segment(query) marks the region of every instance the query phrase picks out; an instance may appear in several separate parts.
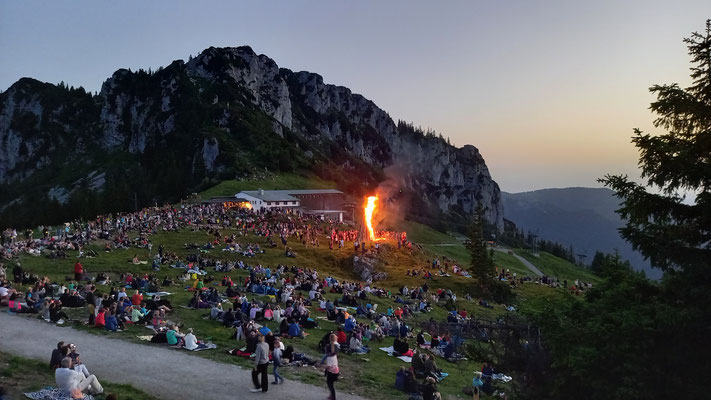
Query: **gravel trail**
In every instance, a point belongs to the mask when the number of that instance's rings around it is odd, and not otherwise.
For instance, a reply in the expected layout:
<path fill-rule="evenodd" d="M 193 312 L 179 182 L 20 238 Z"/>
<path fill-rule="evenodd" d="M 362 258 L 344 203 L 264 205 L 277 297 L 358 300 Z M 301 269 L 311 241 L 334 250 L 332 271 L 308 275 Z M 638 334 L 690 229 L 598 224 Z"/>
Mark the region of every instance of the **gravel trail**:
<path fill-rule="evenodd" d="M 51 324 L 37 319 L 14 316 L 2 310 L 0 314 L 0 350 L 19 356 L 36 359 L 48 362 L 52 350 L 60 340 L 77 345 L 82 360 L 89 370 L 101 380 L 129 384 L 161 399 L 205 399 L 227 400 L 256 398 L 261 399 L 326 399 L 328 395 L 324 378 L 322 387 L 289 380 L 282 385 L 270 385 L 267 393 L 251 393 L 251 371 L 237 366 L 212 361 L 180 351 L 153 345 L 143 345 L 105 337 Z M 338 399 L 364 399 L 361 397 L 337 392 Z M 270 382 L 274 379 L 269 367 Z M 227 351 L 219 348 L 211 351 Z M 335 389 L 344 389 L 337 384 Z"/>
<path fill-rule="evenodd" d="M 543 276 L 543 273 L 536 267 L 530 262 L 528 260 L 517 254 L 512 252 L 513 253 L 512 255 L 520 261 L 529 269 L 535 274 L 539 277 Z M 494 250 L 507 253 L 512 250 L 505 248 L 494 248 Z"/>

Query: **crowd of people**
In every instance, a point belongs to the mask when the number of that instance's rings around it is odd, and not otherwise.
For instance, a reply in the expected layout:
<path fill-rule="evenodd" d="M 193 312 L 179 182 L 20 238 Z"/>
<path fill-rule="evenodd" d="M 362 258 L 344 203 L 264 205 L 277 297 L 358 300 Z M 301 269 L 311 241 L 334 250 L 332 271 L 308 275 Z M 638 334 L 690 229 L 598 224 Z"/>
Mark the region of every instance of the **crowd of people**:
<path fill-rule="evenodd" d="M 254 391 L 268 391 L 267 368 L 272 363 L 273 384 L 284 383 L 278 368 L 294 363 L 322 366 L 331 398 L 336 399 L 335 385 L 339 376 L 338 354 L 364 354 L 372 351 L 369 344 L 392 340 L 394 355 L 412 357 L 412 366 L 396 372 L 396 387 L 408 393 L 418 393 L 425 399 L 437 398 L 437 384 L 444 378 L 435 358 L 457 361 L 461 340 L 444 329 L 436 330 L 415 334 L 407 321 L 414 315 L 428 313 L 439 304 L 456 304 L 457 295 L 447 288 L 429 288 L 431 276 L 466 275 L 465 271 L 449 259 L 428 261 L 426 266 L 406 271 L 407 275 L 423 277 L 421 285 L 403 286 L 395 293 L 369 282 L 342 281 L 330 276 L 322 277 L 313 269 L 282 265 L 268 267 L 255 262 L 265 249 L 280 247 L 289 253 L 289 242 L 295 241 L 307 246 L 320 246 L 318 238 L 326 238 L 330 248 L 343 248 L 351 241 L 356 252 L 381 250 L 373 245 L 368 249 L 359 239 L 358 231 L 307 217 L 275 211 L 260 213 L 240 209 L 226 210 L 218 205 L 186 205 L 177 207 L 155 207 L 135 213 L 101 216 L 91 221 L 75 221 L 56 228 L 42 227 L 40 238 L 29 230 L 19 236 L 15 230 L 6 230 L 2 237 L 1 257 L 14 261 L 22 253 L 53 258 L 65 257 L 68 250 L 77 250 L 80 260 L 74 264 L 73 280 L 56 284 L 46 277 L 38 277 L 15 263 L 10 271 L 0 264 L 0 305 L 8 306 L 15 312 L 41 313 L 46 320 L 59 323 L 71 320 L 63 308 L 86 307 L 87 324 L 111 331 L 121 330 L 130 324 L 150 326 L 154 331 L 151 341 L 194 350 L 202 344 L 190 329 L 182 334 L 180 324 L 169 319 L 175 307 L 157 292 L 178 282 L 194 293 L 185 308 L 209 310 L 209 318 L 234 330 L 234 338 L 247 344 L 237 355 L 252 357 Z M 90 273 L 81 261 L 95 254 L 84 248 L 94 240 L 104 240 L 106 252 L 124 248 L 145 248 L 152 259 L 153 273 L 127 273 L 113 278 L 104 272 Z M 202 244 L 185 244 L 196 252 L 183 259 L 159 246 L 154 255 L 150 235 L 182 229 L 205 232 L 211 239 Z M 100 384 L 72 354 L 72 346 L 58 347 L 52 363 L 81 390 L 101 391 Z M 313 310 L 325 313 L 325 319 L 336 324 L 318 343 L 323 356 L 320 361 L 298 352 L 284 341 L 298 340 L 320 326 Z M 462 307 L 448 311 L 447 323 L 466 324 L 474 316 Z M 221 261 L 208 255 L 213 248 L 242 256 L 247 260 Z M 412 251 L 412 244 L 403 233 L 379 232 L 396 239 L 399 248 Z M 532 279 L 501 270 L 498 279 L 521 283 Z M 236 282 L 227 274 L 236 269 L 247 271 L 249 276 Z M 178 270 L 174 278 L 157 273 L 168 266 Z M 379 298 L 392 300 L 394 306 L 378 309 Z M 136 254 L 130 262 L 137 266 L 143 264 Z M 266 326 L 267 322 L 277 323 L 278 328 L 273 331 Z M 479 299 L 479 306 L 492 307 L 485 299 Z M 24 293 L 15 288 L 21 285 L 29 288 Z M 67 373 L 65 369 L 81 373 L 85 377 Z M 208 271 L 224 274 L 221 280 Z M 586 283 L 576 282 L 575 287 L 584 288 Z M 222 234 L 228 229 L 237 231 L 229 234 Z M 69 388 L 67 379 L 61 384 Z"/>

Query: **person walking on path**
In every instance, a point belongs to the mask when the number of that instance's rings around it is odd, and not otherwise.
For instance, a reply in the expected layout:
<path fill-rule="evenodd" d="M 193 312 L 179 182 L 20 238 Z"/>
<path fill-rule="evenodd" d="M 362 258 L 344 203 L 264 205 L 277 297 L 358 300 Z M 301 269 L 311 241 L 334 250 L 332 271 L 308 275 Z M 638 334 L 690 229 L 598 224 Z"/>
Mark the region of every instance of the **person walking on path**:
<path fill-rule="evenodd" d="M 252 378 L 254 387 L 251 391 L 256 393 L 260 391 L 264 392 L 268 392 L 268 377 L 269 355 L 269 347 L 265 340 L 264 336 L 260 334 L 258 337 L 258 343 L 256 347 L 254 366 L 252 373 Z M 261 380 L 257 379 L 261 374 Z"/>
<path fill-rule="evenodd" d="M 330 342 L 326 348 L 326 357 L 325 362 L 326 368 L 325 373 L 327 385 L 330 392 L 329 400 L 336 400 L 335 383 L 337 381 L 339 374 L 338 360 L 337 355 L 339 347 L 337 341 L 337 337 L 335 334 L 331 334 L 329 338 Z"/>
<path fill-rule="evenodd" d="M 279 366 L 280 368 L 282 355 L 281 342 L 279 338 L 275 338 L 274 347 L 273 354 L 272 352 L 273 368 L 274 382 L 271 384 L 279 384 L 284 382 L 284 380 L 278 372 Z"/>

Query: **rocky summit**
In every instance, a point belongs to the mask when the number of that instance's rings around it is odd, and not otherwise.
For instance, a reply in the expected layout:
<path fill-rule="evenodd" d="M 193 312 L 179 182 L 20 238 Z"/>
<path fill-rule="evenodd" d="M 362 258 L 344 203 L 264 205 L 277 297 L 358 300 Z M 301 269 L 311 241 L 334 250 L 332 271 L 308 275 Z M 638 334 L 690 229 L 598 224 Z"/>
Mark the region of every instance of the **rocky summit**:
<path fill-rule="evenodd" d="M 479 201 L 486 207 L 487 220 L 503 228 L 503 209 L 500 191 L 477 148 L 470 145 L 460 148 L 450 145 L 441 135 L 425 132 L 406 123 L 396 122 L 373 102 L 347 88 L 324 83 L 322 76 L 309 72 L 294 72 L 280 67 L 268 56 L 256 54 L 250 47 L 210 48 L 186 62 L 179 60 L 155 71 L 120 69 L 104 82 L 100 93 L 93 94 L 61 84 L 54 85 L 23 77 L 0 95 L 0 223 L 4 224 L 32 224 L 128 209 L 143 205 L 175 200 L 226 179 L 247 178 L 256 174 L 307 171 L 334 182 L 356 195 L 389 180 L 396 187 L 412 194 L 418 214 L 468 215 Z"/>

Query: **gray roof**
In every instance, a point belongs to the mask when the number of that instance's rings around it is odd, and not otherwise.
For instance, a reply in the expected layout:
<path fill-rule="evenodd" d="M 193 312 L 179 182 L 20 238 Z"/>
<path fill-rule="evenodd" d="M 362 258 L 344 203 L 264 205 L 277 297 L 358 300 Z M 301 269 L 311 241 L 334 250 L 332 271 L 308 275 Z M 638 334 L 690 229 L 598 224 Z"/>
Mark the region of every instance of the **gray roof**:
<path fill-rule="evenodd" d="M 292 195 L 296 195 L 319 194 L 344 194 L 340 191 L 335 189 L 309 189 L 307 190 L 273 190 L 273 192 L 282 192 L 287 193 Z"/>
<path fill-rule="evenodd" d="M 342 192 L 335 189 L 315 189 L 311 190 L 263 190 L 260 194 L 260 190 L 247 191 L 243 191 L 234 196 L 238 196 L 241 193 L 257 198 L 264 201 L 298 201 L 299 199 L 293 196 L 316 194 L 342 194 Z"/>
<path fill-rule="evenodd" d="M 258 199 L 265 201 L 298 201 L 298 198 L 291 196 L 287 193 L 280 191 L 274 191 L 266 190 L 261 193 L 258 191 L 244 191 L 240 192 Z M 238 194 L 235 196 L 239 196 L 239 193 Z"/>

